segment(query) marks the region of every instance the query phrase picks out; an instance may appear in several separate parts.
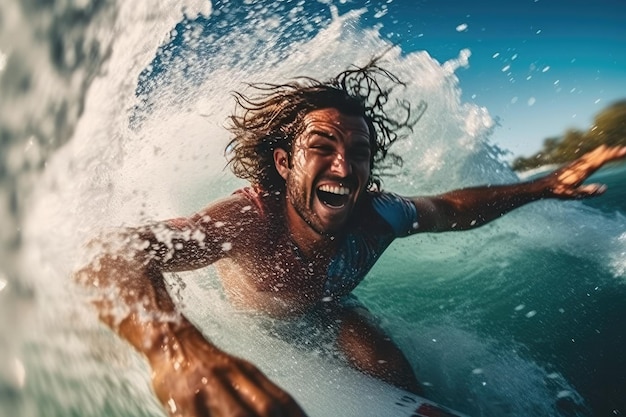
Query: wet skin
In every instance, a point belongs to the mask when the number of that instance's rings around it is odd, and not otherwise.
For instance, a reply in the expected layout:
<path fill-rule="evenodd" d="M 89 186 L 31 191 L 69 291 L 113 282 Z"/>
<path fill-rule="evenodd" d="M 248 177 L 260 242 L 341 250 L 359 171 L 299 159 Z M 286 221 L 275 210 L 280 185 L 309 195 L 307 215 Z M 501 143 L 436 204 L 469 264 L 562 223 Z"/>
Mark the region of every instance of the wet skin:
<path fill-rule="evenodd" d="M 279 149 L 273 154 L 276 168 L 287 183 L 287 191 L 279 194 L 265 193 L 261 205 L 240 193 L 212 203 L 196 215 L 123 231 L 92 242 L 94 256 L 90 263 L 76 273 L 77 281 L 92 289 L 101 319 L 147 358 L 151 366 L 155 393 L 171 416 L 218 416 L 235 415 L 258 416 L 304 416 L 304 412 L 288 393 L 278 387 L 253 365 L 217 348 L 181 314 L 165 289 L 162 273 L 196 269 L 215 263 L 229 298 L 238 305 L 276 315 L 301 314 L 318 304 L 322 298 L 327 269 L 351 217 L 360 218 L 366 205 L 360 204 L 370 173 L 369 139 L 367 126 L 362 118 L 343 115 L 335 109 L 320 109 L 305 115 L 303 133 L 296 138 L 290 155 Z M 457 190 L 434 196 L 406 197 L 416 206 L 419 226 L 412 233 L 463 230 L 479 227 L 525 204 L 545 198 L 572 199 L 592 197 L 604 193 L 604 187 L 598 184 L 584 184 L 585 180 L 605 163 L 626 158 L 626 147 L 600 147 L 562 168 L 537 180 L 509 185 L 490 185 Z M 408 363 L 400 351 L 370 320 L 363 310 L 338 308 L 333 312 L 341 324 L 336 341 L 353 365 L 363 371 L 416 392 L 419 388 Z M 372 216 L 368 218 L 368 229 L 384 228 L 383 220 Z"/>
<path fill-rule="evenodd" d="M 247 236 L 252 240 L 233 245 L 228 258 L 216 264 L 232 300 L 239 305 L 259 309 L 271 314 L 283 315 L 303 312 L 315 305 L 319 304 L 327 277 L 326 271 L 347 223 L 366 187 L 370 176 L 370 139 L 367 125 L 362 117 L 344 115 L 335 109 L 322 109 L 310 112 L 303 118 L 304 131 L 295 139 L 291 156 L 281 148 L 275 151 L 274 158 L 277 169 L 286 182 L 286 195 L 272 211 L 284 214 L 274 217 L 258 217 L 250 222 Z M 411 391 L 420 392 L 420 388 L 408 362 L 402 353 L 374 323 L 365 309 L 351 310 L 336 305 L 334 314 L 341 323 L 338 340 L 339 347 L 344 351 L 349 362 L 359 369 Z M 247 215 L 254 216 L 256 210 L 248 210 Z"/>
<path fill-rule="evenodd" d="M 308 113 L 303 120 L 304 132 L 295 139 L 291 159 L 284 149 L 277 149 L 274 154 L 275 163 L 278 171 L 285 180 L 287 195 L 285 217 L 290 233 L 296 243 L 306 253 L 312 253 L 321 243 L 328 244 L 330 235 L 340 234 L 361 195 L 365 190 L 370 174 L 370 139 L 367 125 L 362 117 L 347 116 L 334 109 L 322 109 Z"/>

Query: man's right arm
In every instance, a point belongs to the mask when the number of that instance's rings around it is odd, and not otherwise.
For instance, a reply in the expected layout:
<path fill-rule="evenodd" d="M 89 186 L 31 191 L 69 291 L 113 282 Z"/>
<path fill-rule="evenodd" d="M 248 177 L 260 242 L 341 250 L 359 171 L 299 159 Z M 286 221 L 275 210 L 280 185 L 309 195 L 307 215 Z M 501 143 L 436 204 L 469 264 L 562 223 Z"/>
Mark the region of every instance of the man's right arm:
<path fill-rule="evenodd" d="M 600 184 L 588 184 L 584 183 L 591 175 L 607 163 L 626 159 L 626 146 L 609 147 L 602 145 L 572 162 L 540 178 L 530 181 L 511 184 L 475 187 L 456 190 L 436 196 L 411 198 L 419 214 L 418 222 L 419 226 L 414 232 L 439 232 L 471 229 L 488 223 L 523 205 L 536 201 L 549 198 L 566 200 L 588 198 L 600 195 L 605 191 L 606 187 Z"/>
<path fill-rule="evenodd" d="M 303 416 L 304 412 L 287 393 L 275 385 L 250 363 L 220 350 L 206 339 L 197 328 L 180 313 L 167 291 L 163 278 L 163 272 L 198 268 L 214 262 L 225 254 L 223 242 L 228 231 L 226 222 L 215 222 L 207 213 L 204 217 L 208 224 L 219 223 L 215 231 L 198 221 L 183 219 L 115 233 L 90 245 L 95 254 L 88 265 L 76 272 L 76 279 L 91 291 L 101 319 L 147 358 L 152 369 L 152 381 L 156 394 L 171 416 L 220 416 L 235 415 L 268 416 L 272 415 Z"/>

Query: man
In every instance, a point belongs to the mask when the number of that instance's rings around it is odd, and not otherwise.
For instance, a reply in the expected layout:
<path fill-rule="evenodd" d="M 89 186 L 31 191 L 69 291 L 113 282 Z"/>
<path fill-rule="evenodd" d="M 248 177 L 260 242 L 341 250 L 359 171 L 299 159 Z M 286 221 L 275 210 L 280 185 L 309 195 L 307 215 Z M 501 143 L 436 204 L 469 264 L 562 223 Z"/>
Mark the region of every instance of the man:
<path fill-rule="evenodd" d="M 122 231 L 93 245 L 98 255 L 76 275 L 82 284 L 98 289 L 95 300 L 101 319 L 146 356 L 153 370 L 153 386 L 158 397 L 172 416 L 228 415 L 301 416 L 305 414 L 288 394 L 268 380 L 256 367 L 217 348 L 179 312 L 167 292 L 162 273 L 200 268 L 214 263 L 231 302 L 278 316 L 288 316 L 319 313 L 337 323 L 336 342 L 346 361 L 362 371 L 418 394 L 421 388 L 405 356 L 373 322 L 365 309 L 346 299 L 394 239 L 416 233 L 464 230 L 481 226 L 524 204 L 546 198 L 575 199 L 600 195 L 606 187 L 582 182 L 605 163 L 625 157 L 626 148 L 599 148 L 551 174 L 531 182 L 463 189 L 432 197 L 405 197 L 380 191 L 375 169 L 380 167 L 394 141 L 414 124 L 409 106 L 402 105 L 407 117 L 397 121 L 384 111 L 390 92 L 401 82 L 374 61 L 363 68 L 345 71 L 327 83 L 306 79 L 286 85 L 261 85 L 258 97 L 235 96 L 244 113 L 232 117 L 231 165 L 236 175 L 249 180 L 252 185 L 208 206 L 193 216 Z"/>

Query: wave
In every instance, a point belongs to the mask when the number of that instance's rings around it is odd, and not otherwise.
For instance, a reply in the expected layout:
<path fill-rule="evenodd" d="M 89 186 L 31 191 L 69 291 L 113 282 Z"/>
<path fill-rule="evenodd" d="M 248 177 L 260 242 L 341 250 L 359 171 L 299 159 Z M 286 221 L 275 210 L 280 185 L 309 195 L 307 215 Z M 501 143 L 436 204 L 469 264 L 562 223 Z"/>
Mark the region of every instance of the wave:
<path fill-rule="evenodd" d="M 461 87 L 455 71 L 471 62 L 471 51 L 462 50 L 456 59 L 441 64 L 424 51 L 407 53 L 389 43 L 375 26 L 362 23 L 367 9 L 340 11 L 332 6 L 268 2 L 243 2 L 249 8 L 214 7 L 207 1 L 115 2 L 83 0 L 37 9 L 29 2 L 5 2 L 4 8 L 19 17 L 17 26 L 2 26 L 1 40 L 25 33 L 16 50 L 0 46 L 6 62 L 0 76 L 3 169 L 0 184 L 3 251 L 0 276 L 0 306 L 0 345 L 10 347 L 0 361 L 0 392 L 12 392 L 0 406 L 11 415 L 38 415 L 45 407 L 47 415 L 155 414 L 159 408 L 149 391 L 146 365 L 124 344 L 102 330 L 68 277 L 80 259 L 82 243 L 101 229 L 189 214 L 242 185 L 225 170 L 224 148 L 229 138 L 223 124 L 234 107 L 230 92 L 244 90 L 248 81 L 283 82 L 300 75 L 327 79 L 351 65 L 366 63 L 373 54 L 383 53 L 388 67 L 408 84 L 397 98 L 429 104 L 411 139 L 396 144 L 394 151 L 404 156 L 405 164 L 384 180 L 384 187 L 406 194 L 431 194 L 482 183 L 506 183 L 520 179 L 501 158 L 506 154 L 488 140 L 495 124 L 487 109 L 461 101 Z M 594 279 L 598 287 L 616 289 L 615 277 L 624 277 L 626 221 L 578 203 L 543 202 L 519 210 L 488 227 L 464 234 L 427 235 L 396 243 L 357 292 L 412 355 L 416 367 L 425 366 L 433 396 L 479 415 L 526 415 L 534 409 L 553 413 L 555 400 L 567 393 L 582 402 L 571 380 L 572 371 L 561 363 L 550 365 L 546 348 L 532 340 L 546 331 L 554 333 L 551 342 L 562 343 L 574 326 L 558 330 L 564 313 L 575 322 L 586 313 L 570 306 Z M 30 88 L 5 96 L 5 84 L 22 72 L 31 76 Z M 207 317 L 219 317 L 236 328 L 237 317 L 221 317 L 219 309 L 208 306 Z M 533 394 L 523 405 L 514 397 L 531 386 Z M 5 319 L 18 306 L 25 312 L 16 323 Z M 209 288 L 209 300 L 220 300 L 219 289 Z M 564 280 L 576 296 L 566 297 Z M 448 341 L 434 349 L 433 339 Z"/>

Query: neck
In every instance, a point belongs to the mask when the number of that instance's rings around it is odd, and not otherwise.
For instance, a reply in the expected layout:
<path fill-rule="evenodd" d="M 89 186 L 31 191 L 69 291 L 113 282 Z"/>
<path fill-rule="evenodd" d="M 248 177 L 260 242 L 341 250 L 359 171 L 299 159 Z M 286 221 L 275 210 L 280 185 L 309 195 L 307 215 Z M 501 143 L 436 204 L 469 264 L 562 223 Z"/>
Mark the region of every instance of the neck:
<path fill-rule="evenodd" d="M 325 254 L 333 250 L 337 242 L 336 235 L 325 234 L 317 231 L 313 228 L 305 221 L 291 204 L 286 199 L 284 203 L 284 210 L 287 230 L 290 240 L 297 246 L 299 251 L 306 257 L 311 258 L 319 254 Z"/>

